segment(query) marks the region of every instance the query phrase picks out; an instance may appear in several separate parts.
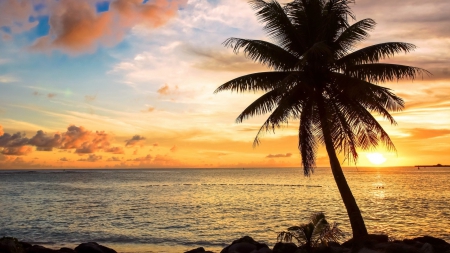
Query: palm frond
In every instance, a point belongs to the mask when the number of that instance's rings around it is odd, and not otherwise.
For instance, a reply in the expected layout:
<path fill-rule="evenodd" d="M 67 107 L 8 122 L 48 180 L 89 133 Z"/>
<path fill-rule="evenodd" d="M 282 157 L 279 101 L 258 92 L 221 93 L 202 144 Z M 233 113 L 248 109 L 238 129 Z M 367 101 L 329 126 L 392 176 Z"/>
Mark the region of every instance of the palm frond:
<path fill-rule="evenodd" d="M 292 24 L 290 19 L 286 14 L 283 8 L 277 1 L 273 0 L 266 2 L 263 0 L 250 0 L 249 2 L 252 8 L 257 11 L 256 15 L 261 22 L 265 24 L 264 29 L 269 36 L 276 41 L 278 45 L 279 45 L 291 53 L 296 55 L 300 55 L 302 50 L 301 51 L 302 40 L 299 38 L 295 28 Z"/>
<path fill-rule="evenodd" d="M 276 108 L 272 112 L 265 122 L 260 128 L 253 142 L 253 146 L 257 146 L 260 142 L 259 137 L 262 132 L 271 130 L 275 132 L 275 128 L 279 128 L 283 124 L 288 124 L 289 119 L 293 119 L 298 118 L 302 111 L 303 107 L 302 101 L 305 101 L 310 95 L 309 90 L 304 88 L 305 86 L 300 83 L 288 92 L 283 93 L 281 98 L 278 103 Z"/>
<path fill-rule="evenodd" d="M 223 84 L 216 89 L 213 93 L 217 93 L 225 90 L 229 90 L 238 92 L 253 91 L 253 92 L 260 91 L 269 91 L 275 89 L 281 81 L 293 73 L 287 71 L 283 72 L 273 71 L 274 72 L 268 71 L 270 72 L 262 72 L 245 75 L 231 80 Z"/>
<path fill-rule="evenodd" d="M 364 106 L 369 111 L 378 113 L 386 119 L 388 119 L 391 124 L 396 124 L 395 119 L 388 113 L 401 111 L 404 107 L 404 101 L 393 93 L 392 93 L 390 89 L 342 74 L 338 73 L 332 73 L 331 75 L 335 82 L 341 84 L 337 86 L 330 85 L 330 89 L 338 89 L 332 93 L 338 93 L 347 98 L 345 99 L 356 101 Z"/>
<path fill-rule="evenodd" d="M 281 98 L 282 93 L 279 88 L 278 88 L 264 94 L 252 103 L 237 117 L 236 122 L 239 123 L 243 122 L 243 120 L 254 116 L 263 114 L 271 112 L 275 107 L 278 103 Z"/>
<path fill-rule="evenodd" d="M 395 55 L 403 52 L 407 53 L 414 50 L 417 47 L 414 45 L 409 43 L 397 42 L 388 42 L 374 45 L 363 48 L 353 52 L 343 57 L 336 61 L 336 65 L 343 69 L 347 66 L 363 64 L 370 63 L 376 63 L 383 59 L 389 58 Z"/>
<path fill-rule="evenodd" d="M 312 99 L 308 99 L 303 107 L 302 112 L 300 117 L 299 136 L 299 140 L 298 147 L 300 151 L 301 155 L 304 174 L 306 176 L 310 176 L 314 171 L 316 159 L 317 145 L 316 139 L 313 132 L 313 119 L 312 121 L 313 113 L 313 103 Z"/>
<path fill-rule="evenodd" d="M 267 42 L 259 40 L 252 40 L 236 38 L 228 38 L 223 44 L 227 47 L 231 47 L 236 54 L 240 52 L 238 51 L 242 48 L 245 55 L 249 58 L 256 62 L 258 62 L 276 70 L 292 70 L 299 59 L 290 53 L 282 48 L 274 44 Z"/>
<path fill-rule="evenodd" d="M 372 30 L 376 24 L 375 20 L 369 19 L 364 19 L 357 22 L 353 24 L 343 31 L 335 41 L 334 43 L 336 46 L 336 50 L 339 58 L 343 56 L 354 47 L 355 44 L 366 39 L 369 36 L 368 31 Z"/>
<path fill-rule="evenodd" d="M 353 77 L 370 82 L 378 83 L 382 82 L 398 80 L 403 79 L 410 79 L 414 80 L 419 75 L 423 76 L 425 74 L 429 75 L 431 73 L 421 68 L 395 64 L 379 63 L 372 63 L 370 64 L 366 64 L 351 66 L 346 69 L 347 74 L 352 77 Z"/>

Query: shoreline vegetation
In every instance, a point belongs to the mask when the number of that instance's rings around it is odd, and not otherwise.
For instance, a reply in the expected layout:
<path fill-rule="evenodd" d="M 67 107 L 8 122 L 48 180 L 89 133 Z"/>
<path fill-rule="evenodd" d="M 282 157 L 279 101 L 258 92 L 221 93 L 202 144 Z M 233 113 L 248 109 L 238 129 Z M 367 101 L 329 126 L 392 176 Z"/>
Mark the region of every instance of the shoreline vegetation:
<path fill-rule="evenodd" d="M 326 242 L 317 244 L 313 247 L 307 247 L 307 245 L 298 245 L 294 243 L 278 242 L 271 248 L 263 243 L 259 243 L 249 236 L 245 236 L 232 242 L 232 243 L 221 250 L 220 253 L 379 253 L 450 253 L 450 244 L 444 240 L 430 236 L 424 236 L 410 239 L 396 240 L 390 238 L 386 235 L 380 235 L 371 234 L 357 240 L 351 239 L 343 243 L 333 242 Z M 43 246 L 21 241 L 12 237 L 4 237 L 0 239 L 0 253 L 118 253 L 113 249 L 95 242 L 82 243 L 73 249 L 66 247 L 55 249 L 47 248 Z M 202 247 L 184 251 L 184 253 L 219 253 L 216 251 L 210 251 Z M 158 252 L 150 249 L 149 252 Z"/>

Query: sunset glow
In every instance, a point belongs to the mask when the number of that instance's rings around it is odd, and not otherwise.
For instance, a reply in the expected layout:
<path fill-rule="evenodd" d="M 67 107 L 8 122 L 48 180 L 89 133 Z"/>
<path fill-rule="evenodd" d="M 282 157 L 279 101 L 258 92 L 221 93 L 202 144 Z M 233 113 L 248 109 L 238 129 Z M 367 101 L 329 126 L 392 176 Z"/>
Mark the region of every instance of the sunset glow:
<path fill-rule="evenodd" d="M 366 154 L 367 159 L 373 164 L 378 165 L 383 164 L 387 159 L 382 155 L 384 154 L 378 153 L 370 153 Z"/>
<path fill-rule="evenodd" d="M 236 55 L 221 43 L 230 37 L 269 40 L 247 2 L 240 0 L 169 0 L 143 1 L 98 0 L 36 1 L 7 0 L 0 3 L 0 169 L 79 168 L 167 168 L 220 167 L 300 167 L 301 162 L 298 146 L 298 120 L 262 136 L 261 145 L 254 148 L 251 144 L 266 117 L 256 117 L 236 125 L 235 119 L 259 94 L 212 93 L 218 86 L 231 79 L 250 73 L 263 71 L 267 68 L 245 58 L 242 52 Z M 389 41 L 402 41 L 415 44 L 418 49 L 406 55 L 399 55 L 386 61 L 424 68 L 433 74 L 416 79 L 383 84 L 405 100 L 405 111 L 392 113 L 398 125 L 392 127 L 386 119 L 376 116 L 396 146 L 396 152 L 367 154 L 365 160 L 363 149 L 357 166 L 409 166 L 420 164 L 450 163 L 450 104 L 448 100 L 450 73 L 447 65 L 450 60 L 450 33 L 446 17 L 449 4 L 446 0 L 413 2 L 377 1 L 362 0 L 351 6 L 358 20 L 371 17 L 378 23 L 376 28 L 362 46 Z M 325 149 L 321 145 L 317 158 L 317 166 L 330 166 Z M 387 15 L 395 9 L 395 15 Z M 381 145 L 380 152 L 385 152 Z"/>

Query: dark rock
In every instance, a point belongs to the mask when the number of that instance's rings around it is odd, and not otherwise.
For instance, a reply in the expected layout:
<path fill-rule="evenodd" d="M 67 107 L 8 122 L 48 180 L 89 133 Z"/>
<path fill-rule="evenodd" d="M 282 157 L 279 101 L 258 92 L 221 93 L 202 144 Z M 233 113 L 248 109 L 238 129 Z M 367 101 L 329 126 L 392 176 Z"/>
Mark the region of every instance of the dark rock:
<path fill-rule="evenodd" d="M 24 250 L 28 249 L 28 248 L 32 247 L 32 244 L 25 242 L 19 242 Z"/>
<path fill-rule="evenodd" d="M 383 252 L 388 253 L 421 253 L 421 250 L 416 247 L 402 243 L 387 243 L 385 248 L 384 248 Z"/>
<path fill-rule="evenodd" d="M 424 243 L 420 250 L 423 253 L 434 253 L 433 247 L 432 245 L 428 243 Z"/>
<path fill-rule="evenodd" d="M 23 248 L 19 241 L 15 238 L 11 237 L 4 237 L 0 239 L 0 253 L 21 253 L 23 252 Z"/>
<path fill-rule="evenodd" d="M 60 248 L 60 250 L 57 250 L 61 253 L 76 253 L 75 250 L 69 248 L 63 247 L 64 248 Z"/>
<path fill-rule="evenodd" d="M 185 253 L 196 253 L 205 252 L 205 249 L 203 247 L 199 247 L 199 248 L 194 249 L 184 252 Z"/>
<path fill-rule="evenodd" d="M 379 235 L 375 234 L 370 234 L 366 236 L 356 240 L 353 238 L 343 243 L 342 246 L 346 248 L 353 248 L 357 250 L 363 248 L 363 247 L 370 248 L 368 249 L 373 248 L 375 244 L 382 243 L 390 241 L 389 240 L 388 236 L 383 234 Z"/>
<path fill-rule="evenodd" d="M 314 248 L 312 250 L 313 253 L 334 253 L 333 249 L 330 247 L 325 246 L 322 246 Z"/>
<path fill-rule="evenodd" d="M 257 250 L 252 251 L 251 253 L 272 253 L 272 250 L 269 248 L 264 247 L 262 248 L 261 248 Z"/>
<path fill-rule="evenodd" d="M 231 245 L 228 249 L 228 253 L 250 253 L 253 251 L 257 250 L 256 245 L 246 242 L 239 242 L 241 243 L 236 243 Z"/>
<path fill-rule="evenodd" d="M 360 249 L 359 248 L 358 253 L 377 253 L 379 252 L 372 249 L 369 249 L 364 247 Z"/>
<path fill-rule="evenodd" d="M 38 245 L 34 245 L 30 247 L 28 247 L 25 251 L 25 253 L 56 253 L 59 251 L 52 249 L 51 249 Z"/>
<path fill-rule="evenodd" d="M 116 251 L 112 249 L 99 244 L 95 242 L 89 242 L 87 243 L 83 243 L 79 245 L 75 248 L 75 252 L 78 253 L 117 253 Z"/>
<path fill-rule="evenodd" d="M 233 252 L 240 253 L 250 253 L 255 250 L 258 251 L 262 248 L 267 248 L 269 247 L 265 244 L 257 242 L 252 238 L 249 236 L 245 236 L 241 238 L 234 241 L 229 245 L 223 249 L 222 249 L 220 253 L 235 253 Z"/>
<path fill-rule="evenodd" d="M 279 242 L 275 244 L 273 248 L 273 253 L 295 253 L 298 249 L 298 247 L 293 243 L 285 243 Z"/>
<path fill-rule="evenodd" d="M 425 236 L 421 237 L 418 237 L 411 240 L 423 243 L 428 243 L 432 245 L 449 245 L 450 247 L 450 244 L 448 243 L 444 240 L 437 238 L 436 238 L 429 236 Z"/>

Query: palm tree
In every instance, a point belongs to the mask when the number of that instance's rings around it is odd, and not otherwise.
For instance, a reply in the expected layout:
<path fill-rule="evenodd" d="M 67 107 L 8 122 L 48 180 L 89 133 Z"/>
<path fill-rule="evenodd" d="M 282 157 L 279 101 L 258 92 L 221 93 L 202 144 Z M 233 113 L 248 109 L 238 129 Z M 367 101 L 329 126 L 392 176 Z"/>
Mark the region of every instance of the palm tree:
<path fill-rule="evenodd" d="M 361 213 L 345 178 L 337 154 L 342 153 L 347 161 L 356 163 L 358 149 L 366 150 L 375 147 L 381 142 L 389 150 L 396 150 L 388 135 L 371 113 L 380 115 L 393 124 L 397 124 L 389 112 L 401 111 L 404 106 L 404 101 L 387 88 L 376 84 L 406 78 L 413 79 L 418 75 L 429 72 L 420 68 L 402 65 L 383 63 L 379 61 L 393 56 L 398 53 L 411 51 L 416 47 L 410 43 L 396 42 L 382 43 L 359 49 L 355 47 L 357 43 L 366 39 L 369 31 L 377 24 L 371 19 L 365 19 L 356 22 L 349 5 L 353 0 L 295 0 L 283 6 L 274 0 L 250 0 L 250 4 L 256 12 L 257 17 L 264 25 L 264 30 L 274 43 L 258 40 L 230 38 L 225 41 L 224 45 L 232 48 L 236 54 L 242 49 L 246 56 L 253 60 L 269 67 L 272 71 L 249 74 L 231 80 L 218 87 L 215 93 L 227 90 L 239 92 L 265 92 L 244 110 L 235 120 L 239 123 L 252 116 L 271 113 L 255 137 L 254 146 L 260 143 L 259 137 L 262 132 L 272 130 L 292 120 L 299 120 L 299 139 L 298 146 L 301 156 L 304 173 L 307 177 L 314 171 L 318 144 L 324 144 L 329 157 L 331 170 L 349 216 L 354 238 L 359 238 L 368 234 Z M 349 20 L 355 21 L 352 25 Z"/>
<path fill-rule="evenodd" d="M 303 224 L 296 226 L 289 227 L 287 232 L 285 231 L 278 233 L 277 240 L 281 242 L 292 242 L 293 239 L 296 239 L 300 245 L 304 247 L 308 251 L 306 252 L 311 252 L 311 247 L 326 246 L 331 242 L 337 242 L 343 237 L 343 233 L 338 227 L 337 223 L 328 223 L 323 212 L 319 212 L 312 214 L 308 223 Z"/>

